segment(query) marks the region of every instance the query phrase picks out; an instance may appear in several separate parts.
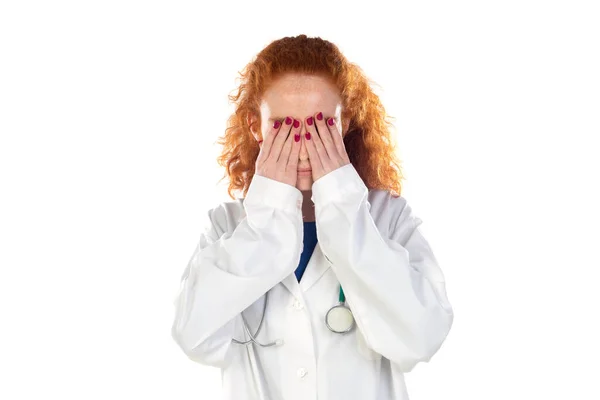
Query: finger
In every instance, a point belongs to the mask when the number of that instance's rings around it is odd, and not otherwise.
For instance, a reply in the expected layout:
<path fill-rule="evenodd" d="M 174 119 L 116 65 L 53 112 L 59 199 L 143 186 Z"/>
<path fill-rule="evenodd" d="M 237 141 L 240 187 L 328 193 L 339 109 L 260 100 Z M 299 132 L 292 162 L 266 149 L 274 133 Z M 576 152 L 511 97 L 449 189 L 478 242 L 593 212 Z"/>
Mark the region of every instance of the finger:
<path fill-rule="evenodd" d="M 302 125 L 298 130 L 293 132 L 295 135 L 290 134 L 290 137 L 293 137 L 292 148 L 291 153 L 290 151 L 287 167 L 290 172 L 297 174 L 298 161 L 302 141 L 301 143 L 302 138 L 299 137 L 302 129 Z M 296 141 L 296 137 L 298 134 L 298 141 Z"/>
<path fill-rule="evenodd" d="M 285 143 L 292 125 L 293 119 L 289 117 L 286 117 L 278 133 L 276 138 L 275 138 L 268 158 L 272 159 L 276 164 L 280 156 L 284 143 Z"/>
<path fill-rule="evenodd" d="M 342 136 L 339 130 L 335 119 L 332 117 L 327 120 L 327 124 L 329 128 L 329 131 L 338 155 L 347 163 L 349 162 L 349 158 L 346 151 Z"/>
<path fill-rule="evenodd" d="M 311 139 L 315 150 L 318 155 L 324 170 L 327 169 L 327 170 L 331 169 L 331 160 L 334 154 L 330 156 L 325 148 L 323 143 L 322 138 L 328 135 L 330 135 L 326 126 L 321 112 L 317 114 L 315 122 L 315 126 L 319 134 L 311 135 Z M 320 120 L 318 119 L 319 115 L 322 116 Z"/>
<path fill-rule="evenodd" d="M 262 144 L 261 149 L 257 158 L 257 162 L 261 163 L 269 157 L 270 151 L 273 144 L 274 139 L 278 134 L 279 129 L 280 130 L 282 125 L 281 121 L 276 120 L 271 127 L 269 134 L 263 136 L 263 140 Z"/>
<path fill-rule="evenodd" d="M 286 170 L 287 166 L 294 138 L 294 134 L 300 130 L 300 121 L 294 119 L 292 124 L 292 128 L 287 138 L 277 161 L 277 162 L 281 169 Z"/>
<path fill-rule="evenodd" d="M 321 142 L 328 156 L 332 161 L 339 160 L 340 156 L 335 145 L 330 128 L 329 121 L 336 121 L 332 118 L 327 118 L 317 122 L 317 128 L 320 135 L 319 136 Z"/>
<path fill-rule="evenodd" d="M 318 176 L 323 175 L 323 166 L 314 145 L 314 139 L 313 141 L 314 135 L 308 129 L 302 139 L 305 143 L 308 154 L 310 164 L 313 171 L 313 176 L 317 175 Z"/>

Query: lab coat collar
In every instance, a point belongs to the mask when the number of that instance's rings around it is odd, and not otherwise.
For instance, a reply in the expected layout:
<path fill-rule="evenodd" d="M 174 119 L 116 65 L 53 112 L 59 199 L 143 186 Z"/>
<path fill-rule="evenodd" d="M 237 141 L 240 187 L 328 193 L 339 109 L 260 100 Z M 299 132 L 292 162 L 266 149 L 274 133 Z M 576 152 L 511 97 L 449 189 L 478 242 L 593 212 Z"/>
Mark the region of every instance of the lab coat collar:
<path fill-rule="evenodd" d="M 330 262 L 325 257 L 318 242 L 317 243 L 307 265 L 304 273 L 299 283 L 294 272 L 289 275 L 281 282 L 292 294 L 295 298 L 299 299 L 303 297 L 301 293 L 307 292 L 321 277 L 331 266 Z"/>

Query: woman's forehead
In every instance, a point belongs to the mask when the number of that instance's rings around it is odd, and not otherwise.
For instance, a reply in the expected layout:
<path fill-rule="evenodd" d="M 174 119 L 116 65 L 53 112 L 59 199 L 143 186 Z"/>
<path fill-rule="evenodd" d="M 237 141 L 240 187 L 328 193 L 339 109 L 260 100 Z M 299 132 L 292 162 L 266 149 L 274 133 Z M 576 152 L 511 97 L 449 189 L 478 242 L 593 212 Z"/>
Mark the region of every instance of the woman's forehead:
<path fill-rule="evenodd" d="M 274 81 L 265 92 L 261 102 L 261 113 L 269 115 L 271 119 L 278 119 L 295 112 L 306 112 L 311 113 L 321 111 L 329 115 L 335 114 L 337 108 L 340 107 L 341 100 L 337 88 L 327 80 L 319 76 L 311 75 L 286 75 Z"/>
<path fill-rule="evenodd" d="M 327 91 L 337 93 L 337 87 L 328 79 L 319 75 L 289 73 L 274 79 L 269 85 L 265 93 L 272 92 L 293 92 L 316 91 Z"/>

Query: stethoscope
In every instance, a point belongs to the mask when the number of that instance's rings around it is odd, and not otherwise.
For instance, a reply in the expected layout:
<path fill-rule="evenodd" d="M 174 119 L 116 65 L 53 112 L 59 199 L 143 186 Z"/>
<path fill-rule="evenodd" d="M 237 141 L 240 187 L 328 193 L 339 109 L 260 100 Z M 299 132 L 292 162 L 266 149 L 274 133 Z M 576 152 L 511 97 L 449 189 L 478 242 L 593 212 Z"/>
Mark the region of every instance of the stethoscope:
<path fill-rule="evenodd" d="M 351 310 L 345 303 L 345 297 L 342 286 L 340 284 L 339 291 L 339 303 L 331 307 L 326 314 L 325 319 L 325 324 L 330 331 L 334 333 L 343 334 L 350 332 L 355 325 L 355 321 Z M 265 303 L 264 301 L 262 316 L 257 329 L 253 335 L 248 328 L 248 325 L 243 313 L 241 314 L 243 322 L 243 327 L 250 340 L 244 341 L 240 341 L 233 338 L 232 342 L 239 344 L 248 344 L 253 342 L 262 347 L 278 346 L 283 344 L 283 339 L 278 339 L 265 345 L 257 341 L 256 337 L 261 330 L 266 310 L 268 300 L 269 292 L 265 293 Z"/>

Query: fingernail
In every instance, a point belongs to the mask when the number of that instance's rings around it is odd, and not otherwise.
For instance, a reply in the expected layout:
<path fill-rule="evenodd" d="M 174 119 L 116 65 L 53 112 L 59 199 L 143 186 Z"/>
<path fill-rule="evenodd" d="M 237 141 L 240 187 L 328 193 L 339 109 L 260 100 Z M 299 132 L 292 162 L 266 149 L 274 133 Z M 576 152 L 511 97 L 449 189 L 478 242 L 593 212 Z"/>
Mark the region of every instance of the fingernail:
<path fill-rule="evenodd" d="M 322 112 L 320 112 L 317 114 L 317 118 L 318 120 L 322 120 L 323 118 L 323 116 Z"/>
<path fill-rule="evenodd" d="M 278 129 L 280 126 L 280 121 L 276 120 L 273 125 L 274 130 L 275 129 Z"/>
<path fill-rule="evenodd" d="M 294 119 L 294 123 L 293 126 L 294 128 L 298 128 L 300 125 L 300 121 Z"/>
<path fill-rule="evenodd" d="M 313 124 L 313 118 L 312 116 L 307 119 L 307 124 L 310 126 L 314 125 Z"/>
<path fill-rule="evenodd" d="M 311 136 L 310 132 L 306 132 L 305 134 L 305 138 L 308 140 L 312 139 L 311 138 Z"/>
<path fill-rule="evenodd" d="M 294 138 L 295 142 L 299 142 L 300 140 L 300 134 L 296 134 Z"/>
<path fill-rule="evenodd" d="M 334 124 L 334 120 L 333 118 L 329 118 L 327 123 L 328 123 L 329 126 L 333 126 Z"/>
<path fill-rule="evenodd" d="M 290 117 L 286 117 L 285 122 L 288 126 L 289 125 L 292 123 L 292 119 Z"/>

